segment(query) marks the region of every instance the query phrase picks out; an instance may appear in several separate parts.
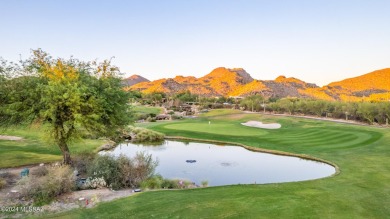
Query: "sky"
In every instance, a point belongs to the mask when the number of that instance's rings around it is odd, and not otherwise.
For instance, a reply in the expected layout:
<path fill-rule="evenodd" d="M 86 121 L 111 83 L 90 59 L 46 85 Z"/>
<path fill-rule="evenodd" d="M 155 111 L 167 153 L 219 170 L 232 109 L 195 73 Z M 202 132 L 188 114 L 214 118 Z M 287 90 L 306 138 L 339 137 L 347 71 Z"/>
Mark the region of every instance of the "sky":
<path fill-rule="evenodd" d="M 111 0 L 102 1 L 76 0 L 59 1 L 45 0 L 1 0 L 0 27 L 0 56 L 7 60 L 14 61 L 28 58 L 31 54 L 31 49 L 41 48 L 54 57 L 68 58 L 72 56 L 85 61 L 110 59 L 127 76 L 138 74 L 152 80 L 171 77 L 178 75 L 202 77 L 218 67 L 243 68 L 257 80 L 270 80 L 282 75 L 293 77 L 322 86 L 332 82 L 390 67 L 390 0 L 274 0 L 154 0 L 123 1 Z"/>

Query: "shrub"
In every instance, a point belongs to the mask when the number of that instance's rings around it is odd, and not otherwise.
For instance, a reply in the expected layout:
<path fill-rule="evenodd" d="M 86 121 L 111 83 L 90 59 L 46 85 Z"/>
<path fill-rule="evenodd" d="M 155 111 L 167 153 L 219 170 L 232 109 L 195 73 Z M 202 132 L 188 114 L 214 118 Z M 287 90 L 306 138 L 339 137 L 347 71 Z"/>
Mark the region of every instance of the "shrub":
<path fill-rule="evenodd" d="M 171 116 L 173 117 L 170 117 L 174 120 L 183 119 L 183 116 L 179 115 L 175 115 L 177 114 Z"/>
<path fill-rule="evenodd" d="M 136 121 L 137 120 L 145 120 L 149 117 L 148 116 L 147 114 L 139 113 L 135 113 L 134 117 Z"/>
<path fill-rule="evenodd" d="M 161 175 L 157 175 L 153 177 L 151 177 L 142 182 L 140 186 L 144 189 L 158 189 L 162 188 L 162 183 L 163 185 L 164 180 Z"/>
<path fill-rule="evenodd" d="M 4 173 L 0 173 L 0 179 L 6 180 L 5 181 L 7 184 L 12 183 L 14 183 L 15 176 L 11 173 L 9 172 L 2 172 Z"/>
<path fill-rule="evenodd" d="M 154 117 L 150 117 L 150 116 L 145 120 L 148 122 L 156 122 L 156 118 Z"/>
<path fill-rule="evenodd" d="M 1 178 L 0 179 L 0 189 L 4 188 L 7 184 L 7 181 L 5 179 Z"/>
<path fill-rule="evenodd" d="M 134 167 L 134 175 L 132 179 L 134 185 L 139 185 L 141 182 L 150 177 L 153 176 L 155 169 L 156 168 L 158 164 L 158 160 L 153 160 L 152 155 L 144 152 L 141 152 L 136 154 L 136 156 L 132 159 Z"/>
<path fill-rule="evenodd" d="M 134 138 L 133 141 L 140 142 L 147 142 L 162 141 L 164 138 L 164 134 L 151 130 L 143 128 L 137 127 L 131 127 L 130 130 L 131 133 Z"/>
<path fill-rule="evenodd" d="M 87 189 L 91 189 L 102 188 L 107 186 L 107 184 L 104 179 L 103 177 L 97 178 L 88 177 L 86 180 L 85 184 L 84 182 L 83 188 Z"/>
<path fill-rule="evenodd" d="M 40 166 L 36 168 L 31 171 L 31 173 L 33 176 L 40 177 L 44 176 L 48 174 L 48 170 L 46 166 Z"/>
<path fill-rule="evenodd" d="M 119 189 L 123 187 L 122 185 L 123 177 L 120 171 L 120 169 L 117 161 L 114 156 L 106 155 L 100 155 L 95 157 L 91 164 L 88 168 L 88 172 L 87 170 L 89 176 L 95 178 L 103 178 L 109 187 L 113 188 L 114 189 Z"/>
<path fill-rule="evenodd" d="M 121 173 L 123 177 L 122 182 L 123 187 L 136 187 L 140 186 L 141 182 L 152 176 L 153 176 L 155 169 L 159 162 L 153 160 L 151 155 L 142 152 L 136 154 L 135 158 L 130 159 L 124 155 L 120 155 L 118 159 L 119 167 Z"/>
<path fill-rule="evenodd" d="M 48 203 L 55 197 L 61 194 L 69 192 L 75 189 L 75 177 L 72 169 L 68 166 L 56 166 L 47 168 L 48 171 L 46 175 L 40 177 L 32 175 L 27 177 L 24 177 L 18 181 L 17 185 L 18 185 L 21 195 L 25 197 L 34 199 L 34 202 L 39 205 L 43 204 Z"/>
<path fill-rule="evenodd" d="M 146 189 L 158 189 L 162 188 L 167 189 L 171 189 L 188 188 L 193 187 L 194 183 L 190 181 L 186 180 L 172 179 L 165 179 L 161 176 L 160 175 L 156 175 L 147 179 L 141 183 L 141 188 Z"/>
<path fill-rule="evenodd" d="M 117 159 L 114 156 L 106 155 L 97 156 L 91 164 L 88 170 L 88 175 L 93 178 L 103 178 L 106 184 L 114 189 L 119 189 L 125 187 L 136 187 L 140 186 L 141 182 L 153 176 L 156 167 L 158 162 L 153 160 L 151 155 L 144 153 L 139 153 L 133 158 L 129 158 L 124 155 L 120 155 Z"/>
<path fill-rule="evenodd" d="M 72 166 L 72 167 L 76 169 L 77 170 L 79 174 L 86 174 L 87 172 L 87 168 L 92 162 L 96 154 L 85 152 L 74 156 L 73 155 Z"/>
<path fill-rule="evenodd" d="M 167 189 L 175 189 L 179 188 L 179 185 L 177 181 L 166 179 L 164 179 L 161 185 L 162 188 Z"/>
<path fill-rule="evenodd" d="M 208 181 L 206 180 L 205 180 L 201 181 L 202 188 L 203 187 L 207 187 L 208 185 Z"/>

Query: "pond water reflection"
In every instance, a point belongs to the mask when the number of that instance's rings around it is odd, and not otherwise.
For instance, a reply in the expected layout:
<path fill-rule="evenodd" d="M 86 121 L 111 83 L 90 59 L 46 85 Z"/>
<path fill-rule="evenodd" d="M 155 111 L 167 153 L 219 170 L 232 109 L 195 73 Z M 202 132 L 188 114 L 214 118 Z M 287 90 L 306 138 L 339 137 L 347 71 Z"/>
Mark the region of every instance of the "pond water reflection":
<path fill-rule="evenodd" d="M 102 153 L 107 153 L 117 155 L 124 154 L 132 158 L 138 152 L 144 151 L 152 155 L 154 159 L 157 158 L 159 162 L 155 172 L 161 174 L 164 178 L 177 179 L 186 179 L 196 183 L 199 186 L 204 179 L 208 181 L 209 186 L 213 186 L 239 184 L 255 184 L 287 182 L 314 179 L 330 176 L 335 173 L 335 168 L 327 164 L 295 157 L 277 155 L 251 151 L 239 146 L 226 145 L 222 146 L 208 143 L 188 142 L 166 140 L 160 146 L 149 146 L 130 143 L 125 143 L 121 144 L 111 151 Z M 190 160 L 194 160 L 197 162 L 185 162 Z"/>

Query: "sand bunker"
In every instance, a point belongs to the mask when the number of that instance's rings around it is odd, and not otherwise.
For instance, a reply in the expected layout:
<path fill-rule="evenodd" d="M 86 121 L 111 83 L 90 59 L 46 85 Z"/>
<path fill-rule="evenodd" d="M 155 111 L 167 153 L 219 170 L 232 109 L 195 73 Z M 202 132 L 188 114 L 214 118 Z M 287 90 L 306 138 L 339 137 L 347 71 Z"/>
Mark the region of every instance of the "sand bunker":
<path fill-rule="evenodd" d="M 12 136 L 0 135 L 0 140 L 4 140 L 19 141 L 23 139 L 24 138 L 20 137 Z"/>
<path fill-rule="evenodd" d="M 277 129 L 281 128 L 281 125 L 277 123 L 262 124 L 264 123 L 257 121 L 249 121 L 245 123 L 241 123 L 242 125 L 252 127 L 267 129 Z"/>

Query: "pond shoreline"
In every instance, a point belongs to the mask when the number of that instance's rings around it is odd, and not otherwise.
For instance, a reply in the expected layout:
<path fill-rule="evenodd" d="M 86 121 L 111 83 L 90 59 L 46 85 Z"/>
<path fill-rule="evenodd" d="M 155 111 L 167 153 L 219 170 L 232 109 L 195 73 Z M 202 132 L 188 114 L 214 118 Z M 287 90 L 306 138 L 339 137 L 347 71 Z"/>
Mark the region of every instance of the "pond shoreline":
<path fill-rule="evenodd" d="M 211 143 L 221 144 L 226 145 L 239 146 L 251 151 L 256 152 L 261 152 L 270 154 L 294 157 L 300 158 L 313 161 L 321 162 L 330 165 L 335 168 L 335 173 L 329 176 L 325 177 L 319 178 L 320 179 L 331 177 L 333 177 L 340 174 L 341 173 L 340 169 L 337 164 L 333 163 L 334 162 L 329 161 L 319 158 L 304 154 L 296 154 L 288 152 L 273 150 L 272 150 L 250 146 L 245 145 L 240 143 L 212 140 L 203 139 L 191 138 L 179 136 L 165 136 L 165 138 L 163 139 L 170 140 L 187 140 L 196 142 Z M 311 179 L 314 180 L 318 180 L 316 179 Z"/>

